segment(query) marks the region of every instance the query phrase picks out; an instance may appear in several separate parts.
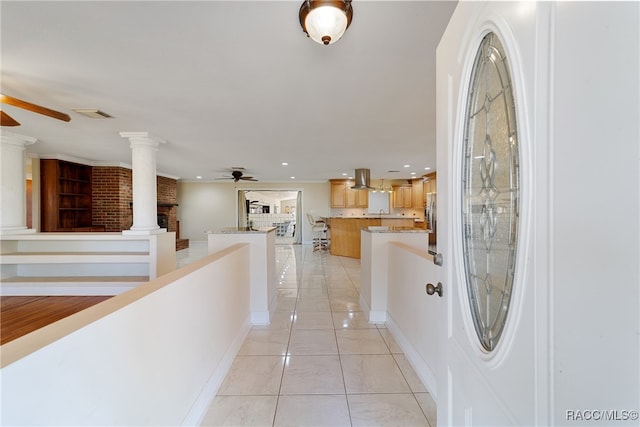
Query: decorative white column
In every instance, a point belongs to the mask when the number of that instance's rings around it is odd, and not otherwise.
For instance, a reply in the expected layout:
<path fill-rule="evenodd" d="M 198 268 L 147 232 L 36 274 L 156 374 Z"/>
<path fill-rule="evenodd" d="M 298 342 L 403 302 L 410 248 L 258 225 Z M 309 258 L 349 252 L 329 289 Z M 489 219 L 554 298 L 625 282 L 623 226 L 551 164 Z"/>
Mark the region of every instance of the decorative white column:
<path fill-rule="evenodd" d="M 159 144 L 164 141 L 150 137 L 148 132 L 120 132 L 120 136 L 129 139 L 132 151 L 133 199 L 133 224 L 130 230 L 123 231 L 124 234 L 155 234 L 168 231 L 159 227 L 157 223 L 157 183 L 156 158 Z"/>
<path fill-rule="evenodd" d="M 36 229 L 26 229 L 26 188 L 25 165 L 25 147 L 36 142 L 36 138 L 25 136 L 3 131 L 0 137 L 1 144 L 0 155 L 0 178 L 1 182 L 0 193 L 0 235 L 30 233 L 34 233 Z"/>

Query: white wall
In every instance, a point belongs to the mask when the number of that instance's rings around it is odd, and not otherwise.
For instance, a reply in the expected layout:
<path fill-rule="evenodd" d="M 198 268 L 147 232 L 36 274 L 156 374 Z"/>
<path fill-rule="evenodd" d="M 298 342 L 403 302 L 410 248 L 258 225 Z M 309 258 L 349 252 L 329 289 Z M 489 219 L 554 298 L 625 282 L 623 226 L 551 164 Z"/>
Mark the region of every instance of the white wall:
<path fill-rule="evenodd" d="M 216 253 L 76 314 L 3 345 L 2 350 L 1 391 L 1 425 L 129 426 L 194 425 L 200 422 L 233 360 L 249 328 L 249 244 L 240 244 Z"/>
<path fill-rule="evenodd" d="M 251 262 L 249 267 L 250 283 L 250 299 L 251 321 L 253 325 L 265 325 L 271 323 L 271 315 L 276 309 L 277 300 L 276 285 L 276 265 L 275 244 L 276 238 L 274 229 L 268 232 L 214 233 L 208 234 L 208 252 L 213 253 L 238 243 L 246 243 L 250 245 L 250 256 Z"/>
<path fill-rule="evenodd" d="M 388 275 L 389 279 L 387 303 L 387 320 L 388 326 L 417 373 L 435 400 L 438 395 L 436 373 L 438 366 L 438 314 L 439 304 L 443 303 L 437 294 L 431 295 L 426 294 L 426 283 L 437 284 L 437 267 L 433 262 L 433 256 L 427 253 L 425 249 L 420 249 L 398 242 L 390 242 L 388 246 Z"/>
<path fill-rule="evenodd" d="M 640 272 L 640 202 L 639 98 L 640 90 L 640 2 L 560 2 L 556 4 L 553 101 L 554 125 L 551 137 L 553 225 L 554 235 L 551 251 L 553 266 L 553 318 L 555 421 L 558 425 L 576 425 L 566 419 L 566 410 L 640 410 Z M 601 420 L 588 425 L 622 425 L 626 423 Z"/>
<path fill-rule="evenodd" d="M 363 309 L 367 312 L 369 321 L 375 323 L 384 323 L 387 319 L 387 311 L 388 293 L 392 292 L 392 288 L 396 281 L 396 277 L 402 277 L 399 271 L 399 267 L 390 263 L 389 258 L 389 252 L 390 242 L 400 242 L 423 252 L 427 254 L 428 236 L 427 232 L 377 232 L 364 229 L 361 233 L 361 274 L 360 303 Z M 411 273 L 416 272 L 414 266 L 408 266 Z"/>
<path fill-rule="evenodd" d="M 328 216 L 330 212 L 330 183 L 266 183 L 254 182 L 249 184 L 241 183 L 187 182 L 178 181 L 178 219 L 180 223 L 180 237 L 196 241 L 206 241 L 207 237 L 203 231 L 237 226 L 237 190 L 264 189 L 270 189 L 302 191 L 302 218 L 303 242 L 310 242 L 312 234 L 305 214 L 311 211 L 317 216 Z"/>

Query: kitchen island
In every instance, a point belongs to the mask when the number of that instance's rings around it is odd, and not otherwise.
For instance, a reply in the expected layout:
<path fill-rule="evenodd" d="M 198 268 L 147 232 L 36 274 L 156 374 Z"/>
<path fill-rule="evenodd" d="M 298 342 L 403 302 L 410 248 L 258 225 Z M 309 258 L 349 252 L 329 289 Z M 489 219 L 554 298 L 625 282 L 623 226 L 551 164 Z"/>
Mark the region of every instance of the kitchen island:
<path fill-rule="evenodd" d="M 371 226 L 376 227 L 389 227 L 397 230 L 404 229 L 409 231 L 416 229 L 416 221 L 414 217 L 397 216 L 375 215 L 377 216 L 345 217 L 335 217 L 327 218 L 330 229 L 330 254 L 360 259 L 361 243 L 361 229 L 366 229 Z M 422 228 L 422 232 L 426 231 Z"/>

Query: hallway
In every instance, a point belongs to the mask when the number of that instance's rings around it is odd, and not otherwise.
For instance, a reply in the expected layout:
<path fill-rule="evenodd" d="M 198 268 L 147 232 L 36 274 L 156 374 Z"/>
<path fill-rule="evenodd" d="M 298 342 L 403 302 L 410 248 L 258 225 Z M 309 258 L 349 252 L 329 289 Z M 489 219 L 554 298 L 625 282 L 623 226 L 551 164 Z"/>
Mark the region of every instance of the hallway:
<path fill-rule="evenodd" d="M 359 298 L 360 260 L 312 252 L 310 246 L 294 245 L 276 245 L 278 300 L 277 311 L 270 325 L 252 327 L 203 422 L 206 426 L 436 426 L 436 405 L 387 329 L 382 325 L 369 324 L 358 303 Z"/>

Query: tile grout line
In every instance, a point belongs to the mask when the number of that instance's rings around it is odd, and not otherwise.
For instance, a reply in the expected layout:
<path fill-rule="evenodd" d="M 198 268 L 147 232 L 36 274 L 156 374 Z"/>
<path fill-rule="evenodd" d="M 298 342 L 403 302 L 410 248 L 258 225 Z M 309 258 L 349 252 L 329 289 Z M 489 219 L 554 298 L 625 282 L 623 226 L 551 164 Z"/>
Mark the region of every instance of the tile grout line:
<path fill-rule="evenodd" d="M 336 342 L 336 347 L 337 349 L 343 388 L 344 388 L 344 393 L 350 425 L 353 426 L 353 422 L 346 384 L 343 365 L 342 360 L 342 354 L 339 346 L 337 334 L 337 330 L 335 325 L 334 312 L 333 308 L 331 306 L 331 302 L 329 297 L 329 305 L 333 327 L 334 335 Z M 329 296 L 329 289 L 326 278 L 326 272 L 325 275 L 325 284 L 327 284 L 327 293 Z M 340 262 L 341 267 L 344 269 L 342 262 Z M 323 266 L 323 272 L 324 270 L 324 264 Z"/>
<path fill-rule="evenodd" d="M 296 317 L 299 293 L 299 288 L 300 287 L 296 286 L 296 296 L 295 303 L 293 309 L 291 321 L 289 324 L 289 336 L 286 349 L 285 350 L 283 366 L 280 379 L 280 382 L 276 398 L 276 403 L 273 416 L 272 423 L 272 427 L 275 426 L 276 418 L 278 411 L 284 378 L 284 374 L 287 364 L 287 359 L 290 357 L 289 350 L 291 343 L 291 339 L 293 332 L 293 324 Z M 303 263 L 302 270 L 304 270 L 304 258 L 302 262 Z M 291 255 L 288 255 L 287 260 L 289 259 Z M 300 279 L 302 281 L 302 274 Z"/>

